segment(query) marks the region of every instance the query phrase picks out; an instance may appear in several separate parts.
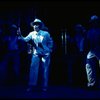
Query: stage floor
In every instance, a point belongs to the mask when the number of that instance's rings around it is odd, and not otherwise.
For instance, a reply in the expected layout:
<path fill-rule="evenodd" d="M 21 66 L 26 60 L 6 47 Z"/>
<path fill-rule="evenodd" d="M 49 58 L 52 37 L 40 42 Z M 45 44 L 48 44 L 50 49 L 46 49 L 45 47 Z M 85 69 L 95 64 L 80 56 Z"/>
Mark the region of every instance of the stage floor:
<path fill-rule="evenodd" d="M 84 88 L 72 87 L 68 86 L 70 87 L 66 86 L 50 86 L 47 92 L 41 92 L 37 91 L 29 92 L 26 91 L 26 87 L 24 86 L 8 86 L 4 87 L 0 87 L 0 98 L 59 98 L 57 99 L 62 98 L 100 98 L 100 90 L 88 90 Z"/>

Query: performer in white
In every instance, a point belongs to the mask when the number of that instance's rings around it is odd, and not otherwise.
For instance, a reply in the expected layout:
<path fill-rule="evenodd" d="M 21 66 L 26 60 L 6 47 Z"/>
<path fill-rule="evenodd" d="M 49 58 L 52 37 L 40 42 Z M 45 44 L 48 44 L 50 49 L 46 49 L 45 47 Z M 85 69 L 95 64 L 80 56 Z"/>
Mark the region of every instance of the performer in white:
<path fill-rule="evenodd" d="M 49 73 L 50 57 L 51 51 L 52 53 L 53 41 L 51 37 L 49 32 L 47 31 L 42 30 L 44 26 L 44 24 L 40 19 L 36 19 L 32 22 L 31 23 L 32 28 L 33 26 L 34 31 L 30 32 L 26 37 L 23 37 L 19 31 L 18 33 L 20 38 L 26 42 L 29 42 L 27 41 L 32 40 L 33 44 L 32 42 L 33 46 L 33 52 L 32 56 L 30 69 L 29 80 L 29 86 L 28 91 L 32 90 L 32 87 L 37 86 L 38 77 L 39 67 L 41 67 L 42 71 L 42 90 L 46 91 L 48 86 L 48 80 L 49 76 L 48 78 Z"/>

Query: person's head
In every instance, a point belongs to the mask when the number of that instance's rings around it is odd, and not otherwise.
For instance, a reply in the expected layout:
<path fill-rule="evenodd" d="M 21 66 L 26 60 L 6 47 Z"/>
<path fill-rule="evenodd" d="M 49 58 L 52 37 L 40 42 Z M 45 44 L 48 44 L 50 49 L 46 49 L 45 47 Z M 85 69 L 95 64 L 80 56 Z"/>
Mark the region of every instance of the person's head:
<path fill-rule="evenodd" d="M 99 17 L 97 15 L 93 15 L 91 16 L 89 21 L 91 26 L 93 27 L 97 27 L 99 24 Z"/>
<path fill-rule="evenodd" d="M 17 31 L 17 26 L 14 24 L 13 23 L 10 27 L 10 35 L 16 35 Z"/>
<path fill-rule="evenodd" d="M 78 24 L 76 24 L 74 28 L 75 28 L 76 35 L 77 34 L 83 35 L 86 30 L 85 29 L 83 26 L 84 25 Z"/>
<path fill-rule="evenodd" d="M 42 27 L 43 26 L 43 22 L 39 19 L 36 18 L 33 22 L 30 23 L 30 24 L 34 29 L 35 31 L 39 31 Z"/>

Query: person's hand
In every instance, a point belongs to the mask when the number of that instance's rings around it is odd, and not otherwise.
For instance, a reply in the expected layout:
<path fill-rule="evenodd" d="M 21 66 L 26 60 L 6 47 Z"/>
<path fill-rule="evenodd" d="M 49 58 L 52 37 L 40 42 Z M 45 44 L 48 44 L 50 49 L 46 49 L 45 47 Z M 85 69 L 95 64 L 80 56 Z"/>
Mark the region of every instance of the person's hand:
<path fill-rule="evenodd" d="M 20 26 L 17 31 L 17 35 L 20 36 L 21 36 Z"/>

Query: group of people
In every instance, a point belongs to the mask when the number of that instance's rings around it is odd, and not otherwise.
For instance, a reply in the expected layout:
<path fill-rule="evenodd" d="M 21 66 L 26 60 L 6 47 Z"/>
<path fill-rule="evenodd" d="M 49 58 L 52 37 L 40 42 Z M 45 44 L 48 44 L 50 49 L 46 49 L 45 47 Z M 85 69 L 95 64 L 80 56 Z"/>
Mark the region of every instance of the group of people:
<path fill-rule="evenodd" d="M 51 54 L 53 46 L 53 40 L 49 32 L 48 33 L 48 29 L 41 20 L 36 18 L 33 22 L 30 23 L 30 24 L 33 29 L 33 31 L 29 33 L 29 35 L 25 37 L 22 36 L 20 29 L 17 25 L 13 24 L 9 25 L 10 26 L 8 30 L 9 30 L 8 34 L 4 35 L 4 36 L 2 35 L 0 36 L 4 38 L 1 41 L 4 43 L 0 45 L 3 49 L 2 52 L 5 52 L 3 51 L 7 50 L 4 55 L 2 55 L 0 63 L 2 75 L 0 75 L 3 82 L 3 79 L 5 79 L 9 81 L 10 80 L 11 80 L 17 84 L 17 85 L 20 84 L 21 79 L 20 77 L 22 73 L 21 72 L 21 58 L 20 56 L 22 52 L 21 53 L 22 48 L 24 48 L 26 42 L 27 43 L 31 44 L 31 48 L 29 48 L 26 44 L 27 48 L 27 49 L 31 49 L 31 58 L 30 60 L 31 62 L 29 70 L 29 76 L 28 80 L 29 80 L 28 84 L 29 88 L 28 87 L 27 91 L 30 91 L 34 89 L 34 88 L 39 86 L 41 90 L 46 91 L 48 86 L 49 70 Z M 38 85 L 38 76 L 42 77 L 41 78 L 41 84 Z M 2 46 L 2 45 L 5 45 L 4 49 Z M 24 42 L 24 45 L 20 44 Z M 25 57 L 25 56 L 26 55 L 22 56 Z M 24 67 L 23 71 L 25 69 Z M 13 81 L 12 79 L 13 76 Z M 21 47 L 22 45 L 23 47 Z M 40 72 L 40 76 L 39 74 Z M 2 77 L 3 75 L 3 78 Z"/>
<path fill-rule="evenodd" d="M 6 60 L 6 64 L 5 62 L 0 65 L 4 66 L 11 66 L 14 64 L 14 71 L 17 81 L 15 82 L 19 82 L 21 80 L 17 79 L 20 77 L 20 62 L 19 49 L 18 51 L 19 46 L 18 44 L 20 40 L 25 42 L 26 43 L 30 42 L 31 40 L 31 54 L 32 54 L 31 58 L 31 62 L 29 72 L 29 76 L 28 87 L 27 91 L 31 91 L 35 89 L 38 85 L 38 82 L 39 72 L 41 72 L 40 74 L 41 80 L 39 89 L 46 91 L 48 87 L 49 74 L 49 70 L 51 55 L 53 47 L 53 44 L 54 42 L 48 30 L 48 29 L 40 19 L 37 18 L 32 22 L 30 24 L 33 29 L 33 31 L 28 34 L 28 35 L 24 37 L 20 30 L 16 25 L 12 24 L 10 28 L 10 34 L 7 38 L 5 37 L 3 41 L 7 43 L 3 43 L 8 45 L 7 48 L 8 52 L 6 54 L 5 58 L 2 59 Z M 75 44 L 77 46 L 77 50 L 81 53 L 76 53 L 78 55 L 74 55 L 74 59 L 73 60 L 71 56 L 75 53 L 72 54 L 69 53 L 67 61 L 68 65 L 67 63 L 69 69 L 67 70 L 69 71 L 68 74 L 69 80 L 71 80 L 71 74 L 74 72 L 71 72 L 71 67 L 73 67 L 72 63 L 75 62 L 77 57 L 80 57 L 77 62 L 79 62 L 83 63 L 84 68 L 86 72 L 87 78 L 87 87 L 98 87 L 99 85 L 99 76 L 100 58 L 100 32 L 99 21 L 99 17 L 95 15 L 92 15 L 90 19 L 90 24 L 91 26 L 89 30 L 87 30 L 81 25 L 83 24 L 77 24 L 75 27 L 75 34 L 74 39 L 70 39 L 71 45 L 69 46 L 74 46 L 71 44 Z M 4 75 L 6 78 L 7 69 L 4 67 L 3 67 L 5 71 Z M 69 51 L 73 51 L 69 48 L 68 47 Z M 8 61 L 12 61 L 12 63 L 11 63 Z M 77 77 L 79 77 L 78 75 Z M 8 64 L 9 62 L 9 65 Z"/>
<path fill-rule="evenodd" d="M 75 33 L 68 41 L 70 42 L 68 58 L 69 59 L 67 63 L 68 67 L 68 72 L 71 72 L 68 75 L 70 81 L 71 81 L 70 83 L 74 80 L 72 76 L 76 77 L 76 79 L 79 79 L 74 81 L 79 81 L 80 79 L 80 85 L 83 81 L 83 76 L 82 79 L 79 78 L 82 76 L 82 72 L 83 73 L 87 75 L 84 75 L 86 78 L 87 87 L 90 89 L 95 89 L 99 88 L 100 83 L 99 82 L 100 78 L 99 77 L 100 71 L 99 66 L 100 68 L 100 25 L 99 27 L 100 23 L 100 20 L 98 16 L 96 15 L 94 15 L 90 17 L 89 23 L 89 27 L 87 29 L 81 24 L 80 23 L 75 25 L 74 32 Z M 74 72 L 76 71 L 76 73 L 74 73 L 72 71 L 73 68 Z M 76 65 L 78 67 L 76 70 Z M 71 50 L 70 48 L 71 45 Z M 80 75 L 81 75 L 81 76 L 77 76 Z M 74 75 L 71 75 L 72 74 Z"/>

